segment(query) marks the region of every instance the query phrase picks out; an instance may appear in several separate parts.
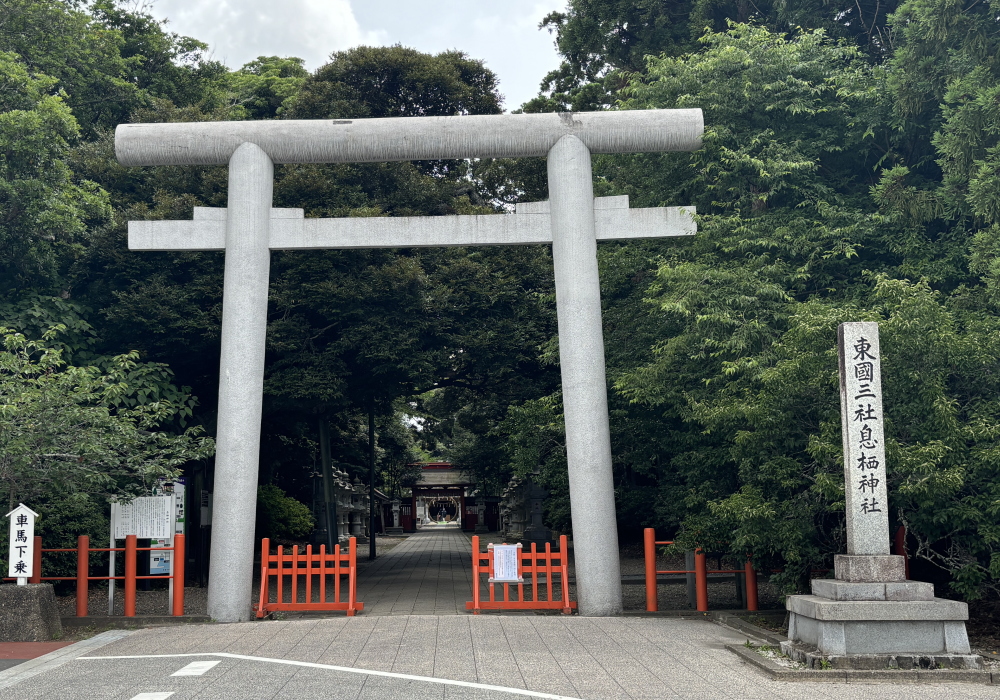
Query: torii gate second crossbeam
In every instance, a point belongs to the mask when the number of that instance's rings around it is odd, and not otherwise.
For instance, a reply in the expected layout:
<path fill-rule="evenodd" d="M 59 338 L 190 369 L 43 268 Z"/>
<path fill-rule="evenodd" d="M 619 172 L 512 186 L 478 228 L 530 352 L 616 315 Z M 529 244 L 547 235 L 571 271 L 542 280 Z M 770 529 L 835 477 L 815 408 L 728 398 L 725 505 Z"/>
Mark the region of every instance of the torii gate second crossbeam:
<path fill-rule="evenodd" d="M 577 584 L 581 615 L 614 615 L 622 609 L 596 243 L 602 240 L 694 234 L 693 208 L 628 209 L 627 197 L 593 198 L 591 154 L 696 150 L 704 126 L 700 109 L 577 113 L 342 120 L 127 124 L 117 127 L 116 152 L 122 165 L 230 165 L 227 209 L 196 208 L 191 222 L 129 222 L 129 247 L 138 250 L 226 250 L 225 261 L 213 533 L 208 598 L 208 615 L 222 622 L 250 619 L 253 544 L 262 400 L 270 249 L 296 249 L 552 243 Z M 273 163 L 363 162 L 530 156 L 546 156 L 550 202 L 519 205 L 514 215 L 390 218 L 304 219 L 301 210 L 272 209 Z"/>

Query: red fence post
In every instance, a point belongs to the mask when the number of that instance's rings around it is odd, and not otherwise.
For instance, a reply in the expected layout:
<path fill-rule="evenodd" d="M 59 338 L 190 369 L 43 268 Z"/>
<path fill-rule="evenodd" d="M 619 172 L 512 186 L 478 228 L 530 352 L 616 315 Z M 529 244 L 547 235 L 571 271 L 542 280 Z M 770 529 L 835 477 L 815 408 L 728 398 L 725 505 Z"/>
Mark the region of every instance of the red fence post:
<path fill-rule="evenodd" d="M 136 590 L 137 538 L 134 534 L 126 536 L 125 551 L 125 570 L 124 574 L 125 582 L 124 605 L 124 615 L 130 617 L 134 617 L 136 613 Z"/>
<path fill-rule="evenodd" d="M 185 568 L 185 536 L 182 534 L 175 534 L 174 539 L 173 556 L 174 562 L 173 585 L 173 616 L 184 616 L 184 590 Z"/>
<path fill-rule="evenodd" d="M 356 563 L 357 545 L 356 537 L 349 537 L 349 568 L 348 599 L 347 616 L 356 616 L 356 578 L 357 574 Z"/>
<path fill-rule="evenodd" d="M 658 599 L 656 565 L 655 536 L 655 532 L 654 528 L 644 528 L 644 535 L 645 584 L 646 594 L 646 611 L 658 611 Z"/>
<path fill-rule="evenodd" d="M 473 614 L 478 615 L 480 612 L 480 581 L 479 577 L 480 555 L 479 535 L 473 535 L 472 540 L 472 576 L 473 598 Z"/>
<path fill-rule="evenodd" d="M 745 564 L 745 586 L 747 605 L 748 611 L 758 611 L 758 602 L 757 579 L 756 572 L 753 567 L 752 560 L 748 558 Z"/>
<path fill-rule="evenodd" d="M 266 606 L 269 601 L 269 557 L 270 551 L 269 542 L 269 538 L 263 538 L 261 542 L 261 572 L 259 602 L 256 617 L 261 618 L 267 615 Z"/>
<path fill-rule="evenodd" d="M 697 610 L 703 612 L 708 611 L 707 569 L 706 555 L 702 550 L 698 549 L 695 553 L 696 600 Z"/>
<path fill-rule="evenodd" d="M 33 569 L 33 575 L 28 580 L 28 584 L 40 584 L 42 575 L 42 538 L 39 536 L 34 536 Z"/>
<path fill-rule="evenodd" d="M 568 555 L 568 540 L 566 535 L 560 535 L 560 560 L 561 576 L 562 600 L 563 606 L 562 610 L 563 614 L 572 614 L 572 608 L 570 599 L 569 582 Z"/>
<path fill-rule="evenodd" d="M 78 536 L 77 551 L 78 560 L 77 565 L 76 598 L 76 617 L 88 617 L 89 581 L 89 536 L 85 535 Z"/>

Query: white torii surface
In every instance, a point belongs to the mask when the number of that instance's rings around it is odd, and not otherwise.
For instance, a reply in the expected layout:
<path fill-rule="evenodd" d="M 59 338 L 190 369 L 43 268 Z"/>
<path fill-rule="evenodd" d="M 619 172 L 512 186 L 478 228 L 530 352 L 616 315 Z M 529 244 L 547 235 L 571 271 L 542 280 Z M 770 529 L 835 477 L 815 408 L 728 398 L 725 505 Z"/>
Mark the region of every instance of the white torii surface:
<path fill-rule="evenodd" d="M 207 613 L 219 622 L 250 619 L 254 526 L 259 450 L 270 249 L 297 249 L 477 245 L 552 244 L 579 611 L 585 615 L 614 615 L 622 608 L 596 241 L 693 234 L 693 207 L 628 210 L 627 197 L 593 198 L 591 153 L 696 150 L 704 127 L 700 109 L 579 113 L 338 120 L 139 124 L 120 125 L 116 133 L 116 154 L 123 165 L 230 165 L 227 209 L 197 208 L 191 222 L 129 222 L 129 247 L 136 250 L 226 250 L 213 530 Z M 550 201 L 518 206 L 514 215 L 391 218 L 304 219 L 301 210 L 272 208 L 273 163 L 357 162 L 528 156 L 546 156 Z"/>
<path fill-rule="evenodd" d="M 438 216 L 337 218 L 304 218 L 304 209 L 272 208 L 269 225 L 269 249 L 274 250 L 445 247 L 500 245 L 552 244 L 551 219 L 548 202 L 516 204 L 515 214 Z M 692 235 L 697 231 L 693 217 L 695 207 L 674 207 L 629 209 L 629 197 L 623 196 L 595 198 L 594 203 L 597 241 L 607 241 Z M 128 246 L 132 251 L 200 251 L 225 250 L 227 208 L 194 207 L 192 221 L 130 221 L 128 225 Z"/>

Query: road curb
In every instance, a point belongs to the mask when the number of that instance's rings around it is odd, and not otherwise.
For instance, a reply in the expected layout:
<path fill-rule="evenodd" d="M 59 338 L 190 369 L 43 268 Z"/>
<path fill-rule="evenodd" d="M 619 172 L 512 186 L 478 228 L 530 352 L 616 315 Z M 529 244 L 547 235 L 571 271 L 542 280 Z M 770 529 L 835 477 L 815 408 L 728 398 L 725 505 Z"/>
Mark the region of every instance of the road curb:
<path fill-rule="evenodd" d="M 62 628 L 71 630 L 89 627 L 100 629 L 135 629 L 143 627 L 188 624 L 204 624 L 212 621 L 208 615 L 186 615 L 182 616 L 160 615 L 138 615 L 133 617 L 113 616 L 61 617 Z"/>

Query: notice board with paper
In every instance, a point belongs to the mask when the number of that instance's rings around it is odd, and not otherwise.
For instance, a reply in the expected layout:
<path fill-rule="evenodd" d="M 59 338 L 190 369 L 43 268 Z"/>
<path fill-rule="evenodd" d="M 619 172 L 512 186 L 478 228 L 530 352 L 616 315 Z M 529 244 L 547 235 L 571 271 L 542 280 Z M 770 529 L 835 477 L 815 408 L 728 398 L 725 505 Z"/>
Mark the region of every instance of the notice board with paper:
<path fill-rule="evenodd" d="M 171 495 L 163 496 L 137 497 L 129 503 L 111 503 L 111 510 L 113 533 L 114 539 L 123 539 L 130 535 L 135 535 L 140 539 L 161 538 L 165 539 L 173 536 L 174 525 L 173 500 Z"/>
<path fill-rule="evenodd" d="M 489 583 L 523 583 L 523 579 L 520 575 L 520 555 L 522 547 L 520 543 L 511 545 L 507 544 L 496 545 L 491 543 L 487 547 L 493 551 L 493 568 L 492 575 L 489 579 Z"/>

